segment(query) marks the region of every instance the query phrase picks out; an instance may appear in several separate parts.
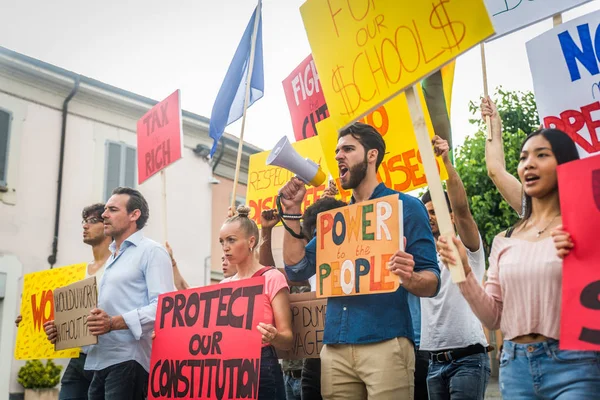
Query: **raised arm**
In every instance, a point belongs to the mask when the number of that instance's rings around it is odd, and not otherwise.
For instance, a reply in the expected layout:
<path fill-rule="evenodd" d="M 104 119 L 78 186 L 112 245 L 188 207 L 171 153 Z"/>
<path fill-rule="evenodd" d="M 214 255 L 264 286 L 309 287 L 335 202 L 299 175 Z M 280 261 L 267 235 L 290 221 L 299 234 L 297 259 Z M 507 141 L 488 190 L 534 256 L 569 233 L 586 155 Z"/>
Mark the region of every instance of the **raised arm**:
<path fill-rule="evenodd" d="M 190 287 L 181 274 L 178 268 L 177 263 L 173 256 L 173 252 L 168 242 L 165 242 L 165 247 L 171 259 L 172 266 L 173 270 L 173 276 L 175 288 L 178 290 L 184 290 Z"/>
<path fill-rule="evenodd" d="M 473 312 L 478 318 L 484 326 L 491 330 L 495 330 L 500 328 L 503 305 L 502 294 L 498 273 L 498 268 L 496 260 L 497 256 L 492 248 L 490 259 L 490 267 L 488 271 L 488 279 L 485 284 L 485 289 L 480 285 L 470 267 L 465 247 L 459 239 L 454 237 L 454 243 L 458 249 L 463 265 L 466 277 L 466 281 L 458 284 L 460 291 L 470 306 Z M 442 262 L 446 265 L 455 263 L 456 261 L 453 256 L 446 238 L 442 236 L 438 240 L 438 250 Z"/>
<path fill-rule="evenodd" d="M 447 141 L 436 135 L 432 140 L 434 147 L 434 151 L 437 156 L 441 156 L 448 173 L 448 179 L 446 182 L 448 197 L 449 197 L 455 224 L 458 234 L 465 245 L 471 252 L 479 251 L 480 243 L 478 228 L 470 210 L 466 192 L 462 181 L 452 163 L 449 156 L 449 146 Z"/>
<path fill-rule="evenodd" d="M 502 196 L 517 213 L 522 214 L 521 206 L 522 186 L 518 179 L 509 173 L 506 169 L 505 158 L 502 137 L 502 122 L 497 110 L 496 106 L 489 97 L 482 99 L 481 109 L 483 118 L 489 116 L 491 120 L 492 141 L 486 140 L 485 149 L 485 156 L 488 175 L 498 189 Z"/>

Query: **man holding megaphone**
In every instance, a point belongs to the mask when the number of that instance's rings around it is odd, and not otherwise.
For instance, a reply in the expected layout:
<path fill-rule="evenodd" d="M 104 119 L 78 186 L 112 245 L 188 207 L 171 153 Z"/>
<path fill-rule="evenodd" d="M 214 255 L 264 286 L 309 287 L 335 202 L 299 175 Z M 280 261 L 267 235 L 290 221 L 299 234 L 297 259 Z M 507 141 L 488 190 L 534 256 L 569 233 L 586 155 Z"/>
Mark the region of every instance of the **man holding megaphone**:
<path fill-rule="evenodd" d="M 414 349 L 414 333 L 408 300 L 409 294 L 420 297 L 434 297 L 440 288 L 440 271 L 436 258 L 436 250 L 427 212 L 424 206 L 417 198 L 394 191 L 378 181 L 377 170 L 385 155 L 385 142 L 377 130 L 371 126 L 361 123 L 355 123 L 339 132 L 336 156 L 342 189 L 353 189 L 351 203 L 360 202 L 395 194 L 402 200 L 404 220 L 405 251 L 400 250 L 391 258 L 387 268 L 400 277 L 402 284 L 395 293 L 328 298 L 326 319 L 321 356 L 322 366 L 321 387 L 323 399 L 354 399 L 385 400 L 394 398 L 405 399 L 413 398 L 415 358 Z M 282 217 L 293 232 L 286 231 L 284 235 L 283 252 L 288 277 L 292 280 L 305 280 L 316 274 L 316 238 L 308 242 L 299 238 L 300 228 L 299 217 L 306 189 L 303 181 L 295 177 L 280 190 L 280 199 L 283 213 Z"/>

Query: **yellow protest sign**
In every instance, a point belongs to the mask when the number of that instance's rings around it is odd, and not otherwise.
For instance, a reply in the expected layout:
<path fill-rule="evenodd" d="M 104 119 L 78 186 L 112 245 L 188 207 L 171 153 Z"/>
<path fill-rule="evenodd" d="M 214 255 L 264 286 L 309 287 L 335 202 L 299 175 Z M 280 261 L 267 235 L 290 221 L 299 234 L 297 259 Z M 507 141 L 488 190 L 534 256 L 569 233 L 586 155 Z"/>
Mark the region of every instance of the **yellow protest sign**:
<path fill-rule="evenodd" d="M 493 34 L 494 29 L 483 0 L 438 0 L 426 1 L 404 0 L 307 0 L 301 7 L 302 16 L 331 117 L 339 117 L 343 126 L 366 115 L 399 93 Z"/>
<path fill-rule="evenodd" d="M 265 151 L 250 156 L 246 202 L 252 210 L 250 216 L 260 227 L 260 215 L 263 210 L 276 208 L 276 198 L 280 189 L 295 175 L 282 167 L 265 165 L 270 151 Z M 317 136 L 293 143 L 292 146 L 303 158 L 308 158 L 321 166 L 327 177 L 330 173 L 326 167 L 319 139 Z M 319 199 L 329 183 L 327 181 L 317 187 L 307 186 L 307 192 L 302 207 L 303 210 L 310 205 Z"/>
<path fill-rule="evenodd" d="M 333 297 L 393 292 L 398 289 L 400 282 L 398 277 L 387 270 L 386 265 L 390 258 L 399 250 L 403 248 L 403 227 L 401 202 L 396 194 L 321 213 L 318 215 L 317 228 L 317 297 Z"/>
<path fill-rule="evenodd" d="M 54 303 L 53 290 L 84 279 L 87 264 L 82 263 L 24 275 L 24 283 L 21 307 L 22 320 L 19 325 L 15 350 L 15 358 L 24 360 L 37 359 L 66 358 L 78 357 L 80 352 L 79 348 L 60 351 L 55 351 L 54 346 L 47 339 L 43 326 L 46 321 L 54 319 Z"/>
<path fill-rule="evenodd" d="M 378 179 L 391 189 L 402 192 L 407 192 L 427 185 L 425 174 L 405 95 L 400 94 L 361 121 L 373 126 L 380 132 L 386 142 L 386 154 L 378 170 Z M 339 172 L 335 158 L 335 150 L 338 139 L 338 129 L 344 125 L 339 121 L 332 117 L 319 122 L 316 126 L 326 163 L 331 174 L 338 184 L 342 200 L 348 201 L 351 195 L 350 191 L 343 190 L 339 183 Z M 437 163 L 442 181 L 448 178 L 447 172 L 441 158 L 436 158 Z M 429 113 L 425 113 L 425 118 L 431 137 L 434 135 Z M 419 86 L 419 92 L 423 106 L 425 108 L 425 101 Z"/>

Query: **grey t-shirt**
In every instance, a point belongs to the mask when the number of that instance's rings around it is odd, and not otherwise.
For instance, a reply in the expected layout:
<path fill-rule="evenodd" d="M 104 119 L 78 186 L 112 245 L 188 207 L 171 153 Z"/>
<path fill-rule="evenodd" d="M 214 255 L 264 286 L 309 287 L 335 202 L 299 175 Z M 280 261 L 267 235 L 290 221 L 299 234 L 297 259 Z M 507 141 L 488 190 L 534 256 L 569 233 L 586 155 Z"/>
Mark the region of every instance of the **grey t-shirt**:
<path fill-rule="evenodd" d="M 438 262 L 441 272 L 441 284 L 439 294 L 434 298 L 421 298 L 421 333 L 420 350 L 435 351 L 457 348 L 461 348 L 478 343 L 487 346 L 487 341 L 481 323 L 475 315 L 461 293 L 457 284 L 453 283 L 448 269 L 440 259 L 438 254 Z M 481 283 L 485 270 L 485 256 L 481 236 L 479 248 L 476 252 L 472 252 L 467 249 L 468 260 L 476 279 Z"/>

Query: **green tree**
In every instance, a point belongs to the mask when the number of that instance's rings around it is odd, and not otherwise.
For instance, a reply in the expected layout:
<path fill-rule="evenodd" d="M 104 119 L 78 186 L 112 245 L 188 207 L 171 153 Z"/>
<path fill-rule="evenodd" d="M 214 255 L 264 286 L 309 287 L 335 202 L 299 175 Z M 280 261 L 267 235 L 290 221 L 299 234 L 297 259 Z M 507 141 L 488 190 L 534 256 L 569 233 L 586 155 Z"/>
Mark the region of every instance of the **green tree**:
<path fill-rule="evenodd" d="M 518 215 L 504 200 L 487 174 L 485 162 L 485 144 L 486 140 L 485 126 L 480 116 L 479 103 L 470 101 L 469 108 L 474 117 L 470 122 L 478 126 L 480 130 L 474 136 L 466 138 L 462 146 L 457 148 L 455 154 L 455 166 L 464 184 L 467 193 L 474 218 L 481 232 L 486 252 L 488 254 L 494 237 L 499 233 L 515 223 L 518 219 Z M 523 141 L 527 135 L 538 128 L 539 122 L 536 105 L 533 92 L 506 91 L 499 88 L 493 97 L 504 125 L 503 140 L 507 170 L 516 177 L 520 150 Z"/>

